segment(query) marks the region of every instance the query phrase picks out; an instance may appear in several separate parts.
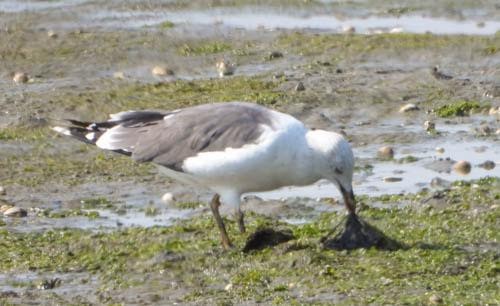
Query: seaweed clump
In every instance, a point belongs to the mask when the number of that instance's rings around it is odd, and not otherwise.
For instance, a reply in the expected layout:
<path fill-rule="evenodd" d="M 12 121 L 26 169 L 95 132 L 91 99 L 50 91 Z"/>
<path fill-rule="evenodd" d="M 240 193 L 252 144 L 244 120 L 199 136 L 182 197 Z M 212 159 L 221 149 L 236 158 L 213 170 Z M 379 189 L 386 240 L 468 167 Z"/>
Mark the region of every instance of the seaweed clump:
<path fill-rule="evenodd" d="M 396 250 L 405 247 L 401 243 L 387 236 L 377 228 L 363 220 L 358 216 L 353 214 L 349 214 L 346 219 L 344 228 L 340 232 L 338 226 L 337 226 L 327 235 L 321 239 L 323 248 L 335 250 L 350 250 L 362 248 L 369 248 L 374 247 L 378 249 L 389 250 Z M 334 234 L 333 238 L 329 237 Z"/>

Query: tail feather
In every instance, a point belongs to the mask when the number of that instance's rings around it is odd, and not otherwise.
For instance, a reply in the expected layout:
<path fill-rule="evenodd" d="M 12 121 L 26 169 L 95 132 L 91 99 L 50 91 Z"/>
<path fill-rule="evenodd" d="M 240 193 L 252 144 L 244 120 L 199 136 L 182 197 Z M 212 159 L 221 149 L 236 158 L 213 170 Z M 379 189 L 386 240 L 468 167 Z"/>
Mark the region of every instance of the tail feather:
<path fill-rule="evenodd" d="M 99 122 L 87 122 L 70 119 L 65 120 L 68 124 L 68 126 L 56 126 L 51 129 L 61 134 L 72 137 L 85 143 L 96 145 L 102 148 L 129 156 L 132 154 L 129 149 L 132 145 L 127 143 L 133 141 L 139 135 L 134 135 L 134 128 L 152 124 L 156 121 L 162 120 L 162 118 L 169 113 L 165 113 L 150 111 L 129 111 L 112 115 L 110 120 Z M 129 135 L 129 141 L 124 141 L 122 146 L 117 147 L 106 143 L 112 134 L 106 134 L 106 132 L 115 127 L 118 128 L 132 128 L 127 135 Z M 104 135 L 100 141 L 98 140 Z"/>

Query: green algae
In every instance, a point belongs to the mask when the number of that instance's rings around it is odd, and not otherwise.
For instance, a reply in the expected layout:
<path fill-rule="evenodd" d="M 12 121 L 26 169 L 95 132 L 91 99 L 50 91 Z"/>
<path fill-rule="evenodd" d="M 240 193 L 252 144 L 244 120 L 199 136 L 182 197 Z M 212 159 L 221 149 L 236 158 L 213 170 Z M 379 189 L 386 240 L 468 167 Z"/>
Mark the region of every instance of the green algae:
<path fill-rule="evenodd" d="M 170 110 L 199 104 L 232 101 L 250 101 L 265 105 L 271 105 L 286 103 L 286 95 L 278 90 L 281 81 L 269 81 L 262 77 L 253 77 L 238 76 L 230 78 L 190 81 L 180 80 L 172 82 L 163 82 L 152 84 L 133 83 L 119 86 L 110 82 L 106 90 L 97 90 L 76 95 L 68 93 L 52 98 L 55 106 L 68 108 L 92 115 L 118 112 L 124 109 L 153 109 Z"/>
<path fill-rule="evenodd" d="M 426 304 L 431 294 L 438 294 L 446 304 L 497 304 L 500 300 L 498 292 L 498 232 L 500 209 L 491 207 L 499 201 L 496 197 L 500 183 L 497 177 L 477 181 L 456 183 L 454 188 L 444 194 L 445 201 L 450 203 L 444 207 L 419 206 L 419 195 L 410 195 L 418 202 L 414 206 L 403 209 L 376 209 L 364 206 L 361 216 L 383 230 L 385 234 L 403 243 L 408 247 L 392 251 L 365 249 L 349 251 L 330 251 L 319 248 L 319 240 L 344 218 L 334 213 L 324 213 L 319 219 L 305 225 L 284 225 L 274 220 L 254 214 L 247 215 L 248 229 L 250 233 L 264 224 L 275 227 L 284 226 L 293 230 L 296 240 L 274 248 L 246 254 L 236 249 L 224 253 L 219 244 L 219 236 L 211 216 L 203 216 L 179 222 L 172 227 L 130 228 L 108 232 L 97 232 L 73 229 L 52 230 L 35 233 L 14 233 L 0 229 L 1 244 L 0 255 L 4 260 L 0 262 L 0 271 L 57 271 L 61 272 L 84 271 L 98 275 L 104 285 L 97 291 L 128 290 L 149 283 L 160 270 L 163 283 L 150 286 L 160 286 L 165 291 L 154 298 L 160 302 L 175 289 L 166 285 L 172 281 L 182 284 L 184 290 L 179 302 L 228 304 L 253 302 L 287 304 L 320 303 L 334 303 L 344 305 L 367 304 Z M 237 225 L 228 221 L 230 234 L 238 248 L 244 244 L 245 236 L 237 234 Z M 455 198 L 455 194 L 461 195 L 460 202 L 448 201 Z M 368 203 L 374 200 L 367 197 L 362 200 Z M 397 197 L 389 200 L 398 202 L 402 199 Z M 111 296 L 109 302 L 119 302 Z"/>
<path fill-rule="evenodd" d="M 186 44 L 181 47 L 178 52 L 182 55 L 187 56 L 200 55 L 204 55 L 220 53 L 226 51 L 233 50 L 232 46 L 227 43 L 214 41 L 216 42 L 211 42 L 201 43 L 199 41 L 196 45 L 190 44 Z"/>
<path fill-rule="evenodd" d="M 46 151 L 33 150 L 27 153 L 11 156 L 0 160 L 0 167 L 4 170 L 0 174 L 0 179 L 4 185 L 9 185 L 16 184 L 31 187 L 38 186 L 47 182 L 63 184 L 68 186 L 80 184 L 87 181 L 105 181 L 116 180 L 117 177 L 135 177 L 142 178 L 151 176 L 152 166 L 148 164 L 142 164 L 134 162 L 131 158 L 121 156 L 117 154 L 105 152 L 94 152 L 82 158 L 80 154 L 61 153 L 56 156 Z M 93 173 L 92 177 L 88 176 L 89 173 Z"/>
<path fill-rule="evenodd" d="M 475 101 L 459 101 L 444 105 L 436 109 L 435 112 L 438 116 L 444 118 L 458 116 L 465 116 L 469 115 L 471 111 L 481 108 L 480 102 Z"/>
<path fill-rule="evenodd" d="M 479 54 L 489 54 L 483 50 L 491 49 L 494 46 L 500 45 L 500 38 L 495 36 L 491 37 L 472 36 L 462 35 L 441 35 L 402 33 L 394 34 L 358 35 L 328 34 L 307 34 L 299 32 L 288 34 L 282 34 L 276 44 L 282 48 L 292 52 L 299 53 L 305 55 L 316 55 L 331 52 L 334 59 L 359 56 L 364 54 L 377 52 L 396 53 L 411 50 L 417 50 L 422 49 L 429 50 L 450 49 L 460 47 L 467 45 L 473 46 L 473 50 Z"/>

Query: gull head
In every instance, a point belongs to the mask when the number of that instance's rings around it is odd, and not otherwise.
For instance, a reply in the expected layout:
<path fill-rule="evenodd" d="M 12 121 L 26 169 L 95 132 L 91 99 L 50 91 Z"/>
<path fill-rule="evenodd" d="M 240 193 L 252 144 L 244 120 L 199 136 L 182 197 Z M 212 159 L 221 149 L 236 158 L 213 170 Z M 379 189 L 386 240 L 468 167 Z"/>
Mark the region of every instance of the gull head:
<path fill-rule="evenodd" d="M 354 167 L 354 156 L 350 145 L 346 139 L 341 135 L 337 133 L 320 130 L 309 131 L 307 137 L 308 143 L 318 156 L 317 170 L 323 178 L 328 180 L 335 184 L 341 193 L 347 209 L 350 214 L 355 214 L 356 203 L 353 191 L 352 182 Z"/>

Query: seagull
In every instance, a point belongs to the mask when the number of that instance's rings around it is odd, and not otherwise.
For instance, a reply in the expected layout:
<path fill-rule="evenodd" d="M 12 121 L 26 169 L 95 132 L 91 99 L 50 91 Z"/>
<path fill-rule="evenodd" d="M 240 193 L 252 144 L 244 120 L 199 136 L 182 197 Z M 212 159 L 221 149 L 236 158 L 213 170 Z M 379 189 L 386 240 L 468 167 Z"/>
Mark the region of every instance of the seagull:
<path fill-rule="evenodd" d="M 84 122 L 69 119 L 66 127 L 59 126 L 53 127 L 55 131 L 100 148 L 129 156 L 138 162 L 151 162 L 157 164 L 167 176 L 183 183 L 211 189 L 215 194 L 210 203 L 210 207 L 220 232 L 222 247 L 226 249 L 233 248 L 224 223 L 219 212 L 221 202 L 229 207 L 238 223 L 240 232 L 245 233 L 244 215 L 240 207 L 242 194 L 272 190 L 286 186 L 303 186 L 312 184 L 321 179 L 330 180 L 340 191 L 349 214 L 355 215 L 356 204 L 352 186 L 354 159 L 351 147 L 347 140 L 338 133 L 316 129 L 309 129 L 300 121 L 290 115 L 276 111 L 254 103 L 238 102 L 228 102 L 198 105 L 171 111 L 126 111 L 110 115 L 110 120 L 99 122 Z"/>

